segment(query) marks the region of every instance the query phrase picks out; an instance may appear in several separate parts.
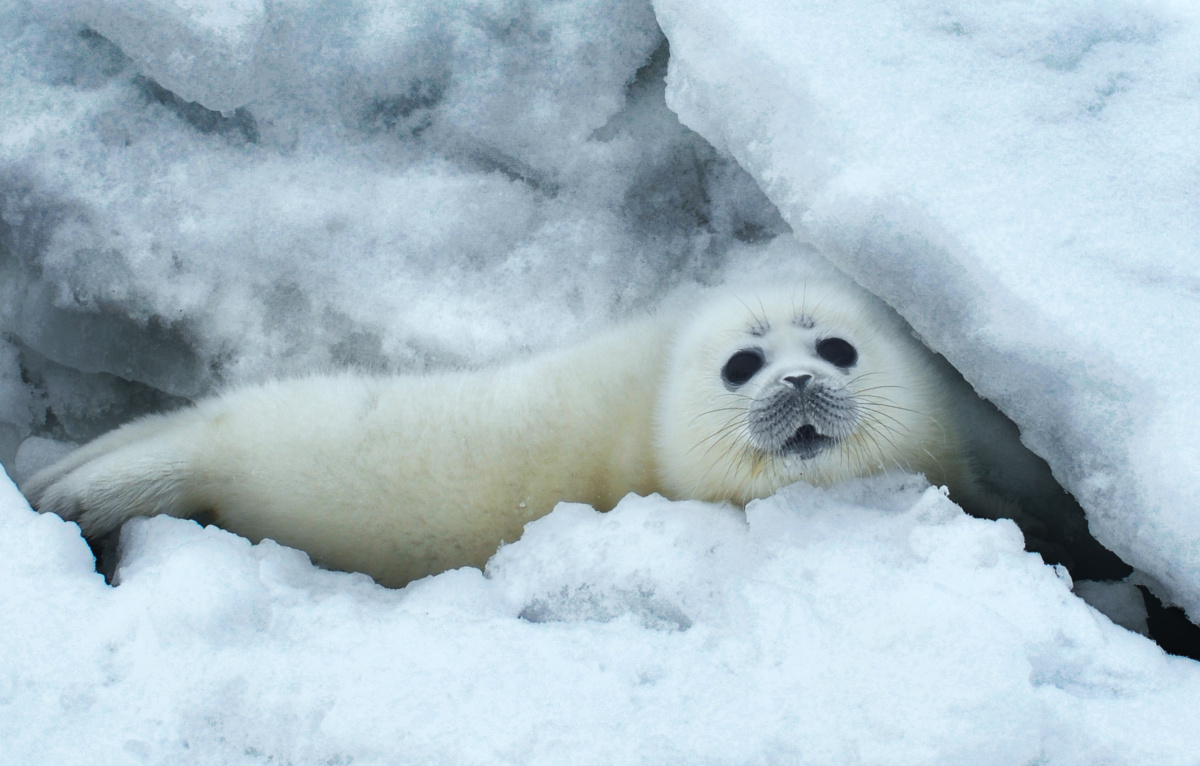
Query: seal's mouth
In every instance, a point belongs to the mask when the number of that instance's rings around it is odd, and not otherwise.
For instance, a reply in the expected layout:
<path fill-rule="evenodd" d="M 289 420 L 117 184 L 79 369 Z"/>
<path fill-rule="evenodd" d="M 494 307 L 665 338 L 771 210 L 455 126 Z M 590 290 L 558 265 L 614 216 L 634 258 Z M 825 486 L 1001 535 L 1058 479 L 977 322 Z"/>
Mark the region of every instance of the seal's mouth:
<path fill-rule="evenodd" d="M 781 445 L 780 452 L 787 455 L 794 455 L 802 459 L 810 459 L 834 444 L 835 439 L 819 434 L 814 426 L 809 423 L 801 427 Z"/>

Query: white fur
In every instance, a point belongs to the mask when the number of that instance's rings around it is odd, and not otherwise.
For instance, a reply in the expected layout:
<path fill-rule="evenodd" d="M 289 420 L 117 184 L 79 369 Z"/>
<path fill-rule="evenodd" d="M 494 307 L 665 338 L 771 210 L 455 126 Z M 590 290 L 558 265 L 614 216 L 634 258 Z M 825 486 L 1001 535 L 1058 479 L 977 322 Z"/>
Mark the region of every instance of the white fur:
<path fill-rule="evenodd" d="M 108 532 L 133 515 L 212 513 L 220 525 L 254 540 L 269 538 L 306 551 L 325 566 L 368 573 L 385 585 L 398 586 L 416 578 L 462 565 L 482 566 L 501 543 L 519 538 L 526 523 L 549 512 L 558 501 L 578 501 L 607 510 L 628 492 L 744 503 L 798 479 L 821 484 L 898 467 L 925 472 L 932 480 L 970 493 L 972 480 L 947 414 L 941 410 L 943 379 L 928 354 L 894 316 L 852 287 L 810 281 L 793 289 L 720 294 L 692 319 L 677 313 L 642 320 L 573 347 L 494 369 L 423 376 L 373 377 L 350 374 L 279 381 L 213 398 L 184 411 L 137 421 L 100 438 L 31 478 L 22 489 L 36 507 L 78 522 L 87 536 Z M 810 460 L 758 454 L 746 444 L 744 397 L 731 397 L 719 374 L 729 354 L 748 341 L 769 349 L 772 361 L 753 384 L 760 388 L 790 374 L 833 375 L 811 351 L 815 337 L 837 333 L 860 348 L 858 388 L 875 423 Z M 809 330 L 791 324 L 798 311 L 814 317 Z M 772 328 L 762 337 L 750 333 L 765 322 Z"/>
<path fill-rule="evenodd" d="M 798 480 L 824 487 L 852 477 L 870 475 L 896 468 L 924 473 L 932 482 L 966 490 L 972 481 L 955 424 L 945 407 L 947 387 L 963 384 L 950 378 L 896 315 L 858 289 L 835 283 L 809 281 L 805 286 L 760 290 L 712 303 L 683 329 L 674 345 L 669 374 L 660 397 L 657 441 L 664 485 L 670 496 L 745 503 Z M 752 449 L 746 422 L 748 401 L 789 376 L 806 374 L 841 385 L 856 394 L 864 412 L 863 423 L 836 448 L 806 460 L 763 454 Z M 764 348 L 768 356 L 768 366 L 740 391 L 730 392 L 716 373 L 733 352 L 748 346 Z M 813 352 L 816 341 L 830 336 L 845 339 L 858 349 L 859 359 L 850 373 L 843 375 Z M 798 327 L 793 320 L 800 315 L 811 318 L 813 327 Z"/>

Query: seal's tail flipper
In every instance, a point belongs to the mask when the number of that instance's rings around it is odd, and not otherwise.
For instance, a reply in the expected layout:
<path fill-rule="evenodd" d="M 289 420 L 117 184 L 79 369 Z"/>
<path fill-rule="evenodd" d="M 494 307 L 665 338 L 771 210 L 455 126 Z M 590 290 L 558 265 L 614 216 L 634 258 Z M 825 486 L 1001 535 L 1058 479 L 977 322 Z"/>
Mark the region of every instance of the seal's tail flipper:
<path fill-rule="evenodd" d="M 20 488 L 38 512 L 52 512 L 67 520 L 77 522 L 86 537 L 92 538 L 114 530 L 130 516 L 165 514 L 186 517 L 200 510 L 188 496 L 187 485 L 193 461 L 194 435 L 187 426 L 187 413 L 153 417 L 130 424 L 88 444 L 31 477 Z"/>

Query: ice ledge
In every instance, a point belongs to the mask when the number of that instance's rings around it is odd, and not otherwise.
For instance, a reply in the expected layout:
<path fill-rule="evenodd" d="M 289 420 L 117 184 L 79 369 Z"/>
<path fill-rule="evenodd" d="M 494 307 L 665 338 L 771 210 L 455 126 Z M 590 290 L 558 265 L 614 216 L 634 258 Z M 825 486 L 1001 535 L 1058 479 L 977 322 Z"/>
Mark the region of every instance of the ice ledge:
<path fill-rule="evenodd" d="M 1059 479 L 1084 504 L 1097 539 L 1164 585 L 1166 597 L 1200 618 L 1200 448 L 1182 424 L 1200 419 L 1193 396 L 1200 318 L 1187 286 L 1196 283 L 1200 231 L 1188 169 L 1200 165 L 1200 146 L 1179 140 L 1194 131 L 1200 28 L 1172 7 L 1087 5 L 1048 9 L 1035 21 L 1010 18 L 1001 6 L 899 6 L 875 0 L 796 6 L 757 0 L 658 1 L 654 9 L 672 47 L 667 100 L 682 122 L 728 152 L 752 174 L 800 238 L 808 238 L 849 275 L 896 307 L 925 339 L 1019 425 L 1029 446 L 1048 460 Z"/>

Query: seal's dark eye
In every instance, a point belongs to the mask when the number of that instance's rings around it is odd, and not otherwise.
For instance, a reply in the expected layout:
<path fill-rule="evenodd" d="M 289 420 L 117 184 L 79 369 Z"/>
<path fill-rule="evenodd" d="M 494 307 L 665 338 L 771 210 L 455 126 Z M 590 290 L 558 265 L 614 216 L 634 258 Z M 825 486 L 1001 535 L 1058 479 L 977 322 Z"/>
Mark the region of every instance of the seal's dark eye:
<path fill-rule="evenodd" d="M 827 338 L 817 343 L 816 350 L 818 355 L 826 361 L 838 367 L 845 368 L 851 367 L 856 363 L 858 356 L 856 349 L 848 342 L 840 338 Z"/>
<path fill-rule="evenodd" d="M 739 351 L 733 354 L 722 369 L 722 376 L 725 382 L 733 386 L 740 386 L 747 382 L 764 366 L 765 360 L 762 352 L 756 349 L 749 349 Z"/>

